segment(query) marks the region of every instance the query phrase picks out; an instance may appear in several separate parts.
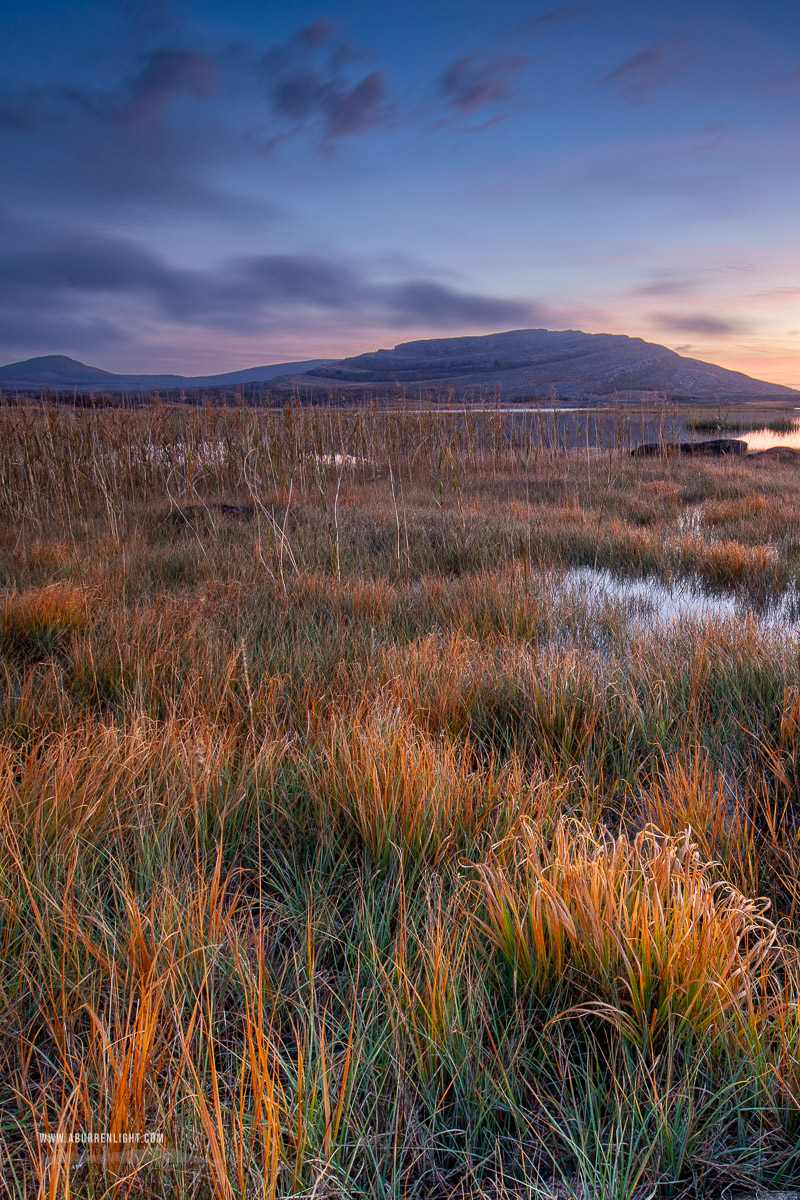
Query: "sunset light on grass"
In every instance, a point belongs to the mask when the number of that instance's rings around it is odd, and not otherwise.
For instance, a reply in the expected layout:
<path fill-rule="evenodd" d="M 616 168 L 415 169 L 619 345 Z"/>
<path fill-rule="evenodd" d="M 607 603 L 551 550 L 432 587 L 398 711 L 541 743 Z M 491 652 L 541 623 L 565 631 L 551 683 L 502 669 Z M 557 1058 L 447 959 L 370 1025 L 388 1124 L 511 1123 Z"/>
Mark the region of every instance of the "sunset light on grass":
<path fill-rule="evenodd" d="M 800 1200 L 800 242 L 800 5 L 739 0 L 386 4 L 236 0 L 44 0 L 3 14 L 0 114 L 0 1200 Z"/>

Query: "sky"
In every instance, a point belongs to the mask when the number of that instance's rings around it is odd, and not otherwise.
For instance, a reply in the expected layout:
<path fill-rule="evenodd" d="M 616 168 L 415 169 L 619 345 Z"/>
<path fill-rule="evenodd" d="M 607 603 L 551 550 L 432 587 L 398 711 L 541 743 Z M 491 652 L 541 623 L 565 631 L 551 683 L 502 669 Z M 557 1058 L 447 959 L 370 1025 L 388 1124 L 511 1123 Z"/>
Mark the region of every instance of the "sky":
<path fill-rule="evenodd" d="M 765 379 L 800 387 L 800 5 L 782 0 L 588 0 L 560 5 L 512 0 L 404 0 L 404 4 L 302 0 L 45 0 L 20 2 L 4 14 L 0 87 L 0 363 L 58 352 L 113 371 L 200 374 L 305 358 L 339 357 L 412 339 L 535 327 L 630 334 Z"/>

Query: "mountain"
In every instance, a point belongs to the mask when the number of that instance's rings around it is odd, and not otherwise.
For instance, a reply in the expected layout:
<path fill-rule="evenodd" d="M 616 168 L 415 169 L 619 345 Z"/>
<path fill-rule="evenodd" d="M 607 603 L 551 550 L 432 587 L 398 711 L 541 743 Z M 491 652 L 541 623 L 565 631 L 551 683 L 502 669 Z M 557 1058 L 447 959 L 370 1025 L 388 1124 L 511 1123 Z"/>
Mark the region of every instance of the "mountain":
<path fill-rule="evenodd" d="M 498 385 L 505 399 L 554 396 L 570 399 L 636 399 L 652 391 L 699 400 L 739 400 L 782 397 L 795 398 L 800 394 L 789 387 L 753 379 L 746 375 L 681 355 L 661 345 L 621 335 L 530 329 L 472 337 L 459 337 L 414 341 L 336 361 L 273 382 L 272 387 L 359 391 L 389 386 L 442 392 L 454 389 L 459 396 L 488 396 Z"/>
<path fill-rule="evenodd" d="M 743 374 L 680 355 L 664 346 L 621 335 L 530 329 L 479 336 L 418 340 L 336 361 L 312 360 L 275 364 L 210 376 L 150 375 L 117 375 L 57 354 L 0 367 L 0 389 L 49 390 L 93 392 L 127 392 L 231 386 L 246 383 L 268 383 L 275 391 L 300 391 L 302 395 L 358 394 L 404 389 L 413 396 L 420 392 L 453 393 L 460 399 L 488 397 L 498 388 L 506 399 L 554 397 L 571 400 L 638 400 L 655 392 L 702 401 L 740 401 L 762 399 L 797 399 L 800 393 L 785 386 L 757 380 Z"/>
<path fill-rule="evenodd" d="M 269 382 L 277 376 L 306 371 L 319 367 L 325 360 L 307 360 L 274 364 L 216 375 L 192 377 L 168 374 L 160 375 L 115 374 L 83 363 L 63 355 L 49 355 L 9 364 L 0 368 L 0 389 L 15 389 L 32 390 L 39 389 L 92 392 L 132 392 L 218 386 L 222 387 L 245 383 Z"/>

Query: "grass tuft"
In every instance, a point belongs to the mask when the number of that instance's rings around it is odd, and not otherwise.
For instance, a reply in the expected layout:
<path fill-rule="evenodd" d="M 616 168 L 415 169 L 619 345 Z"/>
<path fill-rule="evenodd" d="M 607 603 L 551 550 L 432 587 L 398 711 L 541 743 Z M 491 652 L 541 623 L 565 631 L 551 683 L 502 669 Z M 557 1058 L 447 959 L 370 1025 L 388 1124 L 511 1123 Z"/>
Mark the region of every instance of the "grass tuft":
<path fill-rule="evenodd" d="M 726 1190 L 800 1187 L 800 660 L 796 622 L 800 480 L 790 462 L 631 457 L 626 448 L 665 414 L 619 412 L 605 449 L 583 436 L 597 415 L 518 414 L 154 406 L 134 410 L 0 407 L 0 1136 L 0 1194 L 11 1198 L 345 1198 L 706 1200 Z"/>

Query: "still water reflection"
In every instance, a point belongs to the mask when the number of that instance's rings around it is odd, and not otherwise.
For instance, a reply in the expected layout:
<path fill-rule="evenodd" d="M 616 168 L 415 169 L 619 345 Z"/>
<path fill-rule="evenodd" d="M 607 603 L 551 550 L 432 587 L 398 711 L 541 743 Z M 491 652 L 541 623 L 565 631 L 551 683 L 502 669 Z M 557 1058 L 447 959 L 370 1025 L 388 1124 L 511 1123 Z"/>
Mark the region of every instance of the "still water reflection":
<path fill-rule="evenodd" d="M 654 577 L 639 579 L 618 577 L 605 568 L 577 567 L 566 569 L 555 586 L 562 601 L 571 596 L 598 609 L 611 603 L 622 608 L 627 621 L 641 628 L 655 628 L 669 626 L 681 621 L 694 621 L 720 623 L 736 620 L 754 620 L 765 632 L 796 631 L 800 625 L 800 600 L 796 587 L 790 587 L 767 605 L 756 608 L 745 595 L 728 592 L 709 592 L 688 579 L 677 579 L 668 583 Z"/>

